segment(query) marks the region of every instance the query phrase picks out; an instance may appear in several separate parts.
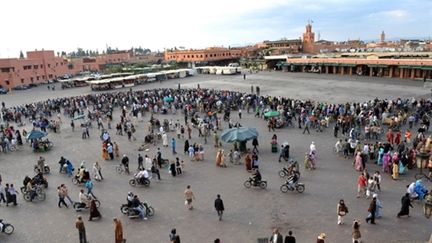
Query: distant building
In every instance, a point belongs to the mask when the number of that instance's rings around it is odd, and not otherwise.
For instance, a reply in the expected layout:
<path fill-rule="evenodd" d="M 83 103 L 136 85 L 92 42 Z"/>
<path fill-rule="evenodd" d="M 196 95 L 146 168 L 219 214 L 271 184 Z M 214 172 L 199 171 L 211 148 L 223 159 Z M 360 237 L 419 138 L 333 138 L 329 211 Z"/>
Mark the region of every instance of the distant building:
<path fill-rule="evenodd" d="M 19 85 L 35 83 L 41 83 L 51 79 L 55 79 L 68 73 L 69 73 L 68 65 L 68 61 L 62 57 L 56 57 L 53 51 L 47 51 L 44 50 L 40 51 L 31 51 L 27 52 L 27 58 L 14 58 L 0 59 L 0 85 L 5 88 L 12 88 Z"/>
<path fill-rule="evenodd" d="M 100 55 L 95 57 L 88 57 L 68 59 L 61 57 L 55 56 L 54 51 L 50 50 L 43 50 L 41 51 L 29 51 L 26 58 L 12 58 L 0 59 L 0 85 L 5 88 L 9 89 L 24 84 L 35 84 L 47 82 L 49 80 L 57 79 L 66 75 L 74 75 L 80 72 L 89 71 L 99 72 L 106 68 L 109 64 L 117 64 L 128 63 L 133 60 L 130 53 L 126 51 L 120 51 L 116 53 Z"/>
<path fill-rule="evenodd" d="M 223 61 L 228 60 L 239 59 L 243 54 L 243 50 L 239 48 L 230 48 L 214 47 L 210 47 L 212 48 L 200 49 L 180 50 L 176 49 L 166 50 L 165 53 L 165 61 L 188 62 L 206 62 Z"/>

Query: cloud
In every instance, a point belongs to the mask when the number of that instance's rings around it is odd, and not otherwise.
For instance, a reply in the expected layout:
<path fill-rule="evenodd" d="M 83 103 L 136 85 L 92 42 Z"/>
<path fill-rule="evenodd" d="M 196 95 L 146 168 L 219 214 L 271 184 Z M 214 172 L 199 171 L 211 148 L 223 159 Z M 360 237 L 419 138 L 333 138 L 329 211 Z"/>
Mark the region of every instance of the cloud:
<path fill-rule="evenodd" d="M 400 9 L 394 9 L 396 10 L 391 10 L 381 11 L 369 14 L 368 17 L 374 19 L 385 19 L 392 18 L 389 20 L 407 20 L 410 15 L 410 14 L 408 11 Z"/>

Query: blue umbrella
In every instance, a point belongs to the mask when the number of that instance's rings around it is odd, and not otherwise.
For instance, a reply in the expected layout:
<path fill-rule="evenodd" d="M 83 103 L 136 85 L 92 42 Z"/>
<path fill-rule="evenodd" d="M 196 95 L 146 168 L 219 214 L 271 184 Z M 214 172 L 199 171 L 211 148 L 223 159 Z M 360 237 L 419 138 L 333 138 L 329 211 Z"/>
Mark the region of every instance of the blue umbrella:
<path fill-rule="evenodd" d="M 167 102 L 173 102 L 174 101 L 173 97 L 169 96 L 165 96 L 167 97 L 164 97 L 164 101 Z"/>
<path fill-rule="evenodd" d="M 221 137 L 222 141 L 229 143 L 245 141 L 253 139 L 258 137 L 258 133 L 256 129 L 254 128 L 238 127 L 240 128 L 235 128 L 227 129 L 222 132 Z"/>
<path fill-rule="evenodd" d="M 43 137 L 47 136 L 47 133 L 43 132 L 39 130 L 33 130 L 27 135 L 27 139 L 30 140 L 35 139 L 39 139 Z"/>

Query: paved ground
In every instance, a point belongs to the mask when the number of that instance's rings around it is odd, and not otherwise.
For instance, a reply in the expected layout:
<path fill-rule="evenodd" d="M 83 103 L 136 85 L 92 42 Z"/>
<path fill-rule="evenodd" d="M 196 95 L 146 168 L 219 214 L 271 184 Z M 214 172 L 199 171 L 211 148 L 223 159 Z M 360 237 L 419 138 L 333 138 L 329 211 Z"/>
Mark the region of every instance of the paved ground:
<path fill-rule="evenodd" d="M 362 219 L 361 231 L 365 242 L 425 242 L 430 236 L 432 223 L 422 216 L 422 209 L 420 203 L 414 203 L 410 218 L 396 219 L 396 215 L 400 207 L 400 198 L 405 191 L 405 187 L 413 178 L 414 170 L 394 182 L 387 175 L 383 176 L 383 191 L 380 196 L 383 206 L 383 218 L 378 220 L 376 227 L 365 223 L 369 201 L 355 198 L 357 172 L 353 168 L 350 161 L 339 158 L 331 152 L 335 142 L 330 129 L 321 134 L 302 135 L 300 129 L 288 128 L 276 131 L 280 142 L 287 140 L 291 145 L 291 154 L 301 161 L 311 141 L 315 141 L 319 154 L 317 170 L 312 172 L 301 169 L 302 176 L 301 181 L 306 184 L 306 190 L 302 195 L 295 192 L 283 194 L 278 190 L 283 181 L 278 177 L 277 172 L 282 166 L 277 160 L 277 155 L 270 153 L 270 137 L 274 134 L 266 131 L 264 121 L 256 119 L 245 113 L 241 125 L 256 127 L 260 134 L 260 155 L 263 178 L 268 181 L 268 190 L 246 189 L 242 185 L 249 175 L 242 166 L 231 165 L 227 168 L 216 168 L 214 161 L 215 153 L 212 140 L 205 146 L 206 158 L 204 162 L 190 162 L 181 152 L 178 157 L 186 159 L 186 171 L 183 176 L 172 178 L 167 171 L 162 171 L 162 182 L 152 181 L 151 188 L 131 188 L 128 184 L 129 176 L 116 174 L 114 166 L 120 161 L 102 162 L 104 181 L 96 184 L 94 191 L 102 203 L 100 210 L 104 218 L 96 222 L 85 221 L 89 242 L 113 242 L 113 232 L 112 217 L 121 217 L 128 242 L 167 242 L 170 229 L 175 226 L 184 242 L 210 242 L 217 237 L 228 243 L 255 243 L 257 238 L 269 236 L 272 227 L 280 227 L 284 235 L 292 229 L 299 242 L 313 242 L 319 232 L 326 232 L 328 242 L 349 242 L 351 238 L 351 223 L 354 218 Z M 47 191 L 47 199 L 43 202 L 27 203 L 19 196 L 19 207 L 0 206 L 0 217 L 15 225 L 15 233 L 10 236 L 0 235 L 0 242 L 79 242 L 74 223 L 77 214 L 87 219 L 88 212 L 77 213 L 70 209 L 58 208 L 55 186 L 65 182 L 73 199 L 77 199 L 80 187 L 74 186 L 67 176 L 57 173 L 57 163 L 61 155 L 71 159 L 76 167 L 84 159 L 88 165 L 95 161 L 101 161 L 101 146 L 98 129 L 91 130 L 91 140 L 81 140 L 79 131 L 72 133 L 67 119 L 60 134 L 50 134 L 49 138 L 55 143 L 54 149 L 44 155 L 54 172 L 47 176 L 51 187 Z M 250 91 L 250 84 L 261 86 L 261 94 L 267 94 L 343 102 L 347 100 L 361 101 L 377 97 L 408 97 L 428 94 L 428 90 L 423 89 L 422 83 L 408 80 L 356 78 L 329 75 L 272 73 L 262 73 L 248 76 L 245 82 L 241 76 L 199 76 L 181 80 L 183 87 L 191 87 L 218 88 Z M 10 154 L 0 154 L 0 171 L 4 181 L 20 185 L 25 174 L 33 175 L 32 168 L 39 154 L 33 154 L 28 146 Z M 119 208 L 125 201 L 127 191 L 135 191 L 143 199 L 150 201 L 156 211 L 155 218 L 145 222 L 129 219 L 121 214 Z M 89 88 L 49 91 L 44 86 L 32 90 L 15 92 L 0 98 L 10 105 L 58 96 L 74 95 L 89 92 Z M 112 131 L 113 140 L 119 142 L 121 153 L 129 154 L 132 168 L 136 168 L 137 148 L 144 135 L 144 123 L 138 123 L 137 132 L 140 136 L 136 142 L 129 142 L 126 137 L 118 136 Z M 346 218 L 347 225 L 336 226 L 336 204 L 343 197 L 351 211 Z M 185 210 L 183 192 L 187 184 L 191 185 L 197 199 L 194 211 Z M 226 209 L 223 222 L 219 222 L 212 205 L 217 193 L 222 195 Z M 133 88 L 177 87 L 177 79 Z M 163 149 L 163 157 L 173 158 L 168 149 Z M 194 130 L 192 142 L 202 142 Z M 182 151 L 184 139 L 178 142 L 178 150 Z M 153 147 L 147 154 L 152 157 L 156 152 Z M 378 168 L 373 165 L 368 165 L 370 172 Z M 230 144 L 224 144 L 224 149 L 230 149 Z M 161 120 L 172 116 L 159 116 Z M 119 118 L 116 112 L 115 121 Z M 234 111 L 232 117 L 237 118 Z"/>

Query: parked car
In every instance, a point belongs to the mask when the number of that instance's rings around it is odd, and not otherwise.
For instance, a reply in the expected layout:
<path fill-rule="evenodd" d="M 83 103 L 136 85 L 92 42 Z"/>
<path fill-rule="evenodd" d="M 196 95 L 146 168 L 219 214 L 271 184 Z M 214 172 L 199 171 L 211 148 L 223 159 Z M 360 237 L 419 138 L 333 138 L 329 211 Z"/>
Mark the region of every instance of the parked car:
<path fill-rule="evenodd" d="M 13 90 L 26 90 L 30 88 L 28 85 L 21 85 L 14 87 Z"/>
<path fill-rule="evenodd" d="M 7 94 L 8 92 L 9 91 L 3 88 L 0 88 L 0 94 Z"/>
<path fill-rule="evenodd" d="M 30 83 L 28 86 L 30 87 L 28 88 L 37 87 L 38 85 L 34 83 Z"/>

